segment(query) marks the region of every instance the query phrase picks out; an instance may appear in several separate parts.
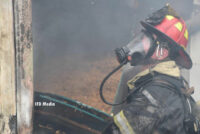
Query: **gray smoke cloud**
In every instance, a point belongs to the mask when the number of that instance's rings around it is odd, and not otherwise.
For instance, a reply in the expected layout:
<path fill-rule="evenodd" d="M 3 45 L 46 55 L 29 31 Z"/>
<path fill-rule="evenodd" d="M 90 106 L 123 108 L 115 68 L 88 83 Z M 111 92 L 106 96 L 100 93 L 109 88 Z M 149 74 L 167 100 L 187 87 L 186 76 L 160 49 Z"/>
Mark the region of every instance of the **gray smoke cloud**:
<path fill-rule="evenodd" d="M 90 66 L 84 61 L 93 61 L 111 54 L 116 47 L 119 47 L 127 44 L 132 38 L 141 28 L 139 21 L 144 19 L 150 13 L 162 7 L 168 2 L 174 7 L 183 18 L 188 19 L 193 8 L 192 1 L 186 0 L 115 0 L 32 0 L 33 26 L 34 57 L 34 67 L 35 87 L 37 88 L 39 84 L 49 84 L 48 79 L 52 76 L 58 76 L 54 78 L 58 81 L 61 79 L 60 76 L 63 72 L 70 68 L 77 69 L 86 69 Z"/>

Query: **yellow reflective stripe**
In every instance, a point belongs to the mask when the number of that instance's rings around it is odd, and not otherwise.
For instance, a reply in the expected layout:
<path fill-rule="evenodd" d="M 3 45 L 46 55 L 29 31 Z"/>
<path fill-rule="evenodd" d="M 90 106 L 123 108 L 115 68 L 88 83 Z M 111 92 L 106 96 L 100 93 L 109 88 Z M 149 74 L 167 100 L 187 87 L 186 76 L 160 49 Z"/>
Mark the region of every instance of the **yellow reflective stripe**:
<path fill-rule="evenodd" d="M 117 118 L 119 116 L 117 115 L 115 116 L 114 117 L 114 121 L 117 126 L 120 130 L 122 133 L 123 129 L 119 122 Z"/>
<path fill-rule="evenodd" d="M 200 100 L 196 102 L 197 106 L 200 106 Z"/>
<path fill-rule="evenodd" d="M 146 90 L 145 90 L 142 92 L 146 97 L 153 105 L 158 106 L 158 103 L 152 95 Z"/>
<path fill-rule="evenodd" d="M 188 30 L 186 28 L 184 35 L 184 36 L 188 41 Z"/>
<path fill-rule="evenodd" d="M 174 19 L 174 16 L 168 15 L 166 15 L 166 17 L 169 21 L 170 20 Z"/>
<path fill-rule="evenodd" d="M 183 25 L 179 22 L 175 24 L 175 27 L 180 31 L 182 31 Z"/>
<path fill-rule="evenodd" d="M 181 47 L 185 50 L 186 50 L 186 47 L 184 45 L 180 44 Z"/>
<path fill-rule="evenodd" d="M 194 123 L 194 129 L 196 133 L 198 130 L 196 123 Z"/>
<path fill-rule="evenodd" d="M 114 116 L 114 120 L 115 124 L 119 127 L 122 134 L 135 134 L 135 133 L 130 125 L 128 121 L 124 115 L 123 111 L 121 111 L 121 112 Z"/>
<path fill-rule="evenodd" d="M 129 123 L 125 116 L 124 115 L 123 111 L 121 111 L 120 114 L 123 119 L 124 121 L 125 119 L 126 124 L 128 127 L 130 134 L 135 134 L 133 130 L 132 129 L 132 128 Z"/>

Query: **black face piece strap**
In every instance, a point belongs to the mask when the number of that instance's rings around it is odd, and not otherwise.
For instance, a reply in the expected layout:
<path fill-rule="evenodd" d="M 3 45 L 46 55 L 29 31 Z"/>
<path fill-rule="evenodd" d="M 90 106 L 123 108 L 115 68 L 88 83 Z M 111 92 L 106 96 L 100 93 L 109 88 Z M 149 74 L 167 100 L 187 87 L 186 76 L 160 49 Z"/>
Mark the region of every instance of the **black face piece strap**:
<path fill-rule="evenodd" d="M 157 41 L 150 32 L 146 31 L 144 31 L 147 37 L 148 36 L 151 40 L 151 44 L 149 49 L 145 57 L 145 59 L 147 59 L 151 57 L 155 51 L 155 50 L 157 46 Z"/>

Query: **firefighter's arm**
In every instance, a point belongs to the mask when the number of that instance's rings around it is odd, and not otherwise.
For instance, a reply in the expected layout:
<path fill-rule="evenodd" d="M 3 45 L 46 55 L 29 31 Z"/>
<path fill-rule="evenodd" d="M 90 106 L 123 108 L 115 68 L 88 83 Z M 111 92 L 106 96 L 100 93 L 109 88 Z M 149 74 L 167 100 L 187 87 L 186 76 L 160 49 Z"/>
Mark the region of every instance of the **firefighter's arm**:
<path fill-rule="evenodd" d="M 157 109 L 148 101 L 144 94 L 148 94 L 146 90 L 144 93 L 140 93 L 140 92 L 133 94 L 135 95 L 130 95 L 127 100 L 127 104 L 124 105 L 122 110 L 120 112 L 113 116 L 113 122 L 111 122 L 109 126 L 104 130 L 103 134 L 114 134 L 117 132 L 121 134 L 146 134 L 148 133 L 144 133 L 146 128 L 147 132 L 151 131 L 152 127 L 151 128 L 149 127 L 152 123 L 147 116 L 152 115 L 152 114 L 148 112 L 150 111 L 153 113 L 153 111 Z M 146 127 L 148 126 L 149 128 Z"/>
<path fill-rule="evenodd" d="M 131 96 L 129 101 L 127 105 L 123 108 L 123 110 L 114 116 L 114 122 L 119 129 L 122 134 L 158 134 L 168 134 L 171 132 L 178 133 L 182 133 L 183 127 L 182 123 L 183 119 L 183 108 L 180 97 L 178 95 L 171 91 L 166 89 L 166 88 L 154 86 L 151 86 L 146 89 Z"/>
<path fill-rule="evenodd" d="M 137 93 L 132 96 L 129 97 L 128 104 L 123 108 L 124 109 L 114 116 L 114 122 L 119 129 L 122 134 L 148 134 L 153 133 L 154 128 L 157 120 L 157 116 L 155 114 L 158 108 L 157 100 L 146 90 Z"/>
<path fill-rule="evenodd" d="M 117 92 L 115 97 L 115 101 L 113 102 L 118 103 L 119 103 L 123 101 L 126 96 L 128 95 L 129 89 L 127 83 L 129 80 L 133 78 L 133 76 L 135 76 L 140 72 L 142 71 L 142 66 L 136 66 L 134 67 L 129 65 L 131 64 L 126 64 L 123 69 L 122 74 L 120 80 L 120 82 L 118 86 Z M 117 105 L 119 106 L 113 106 L 112 108 L 112 112 L 113 114 L 117 114 L 122 109 L 122 105 Z"/>

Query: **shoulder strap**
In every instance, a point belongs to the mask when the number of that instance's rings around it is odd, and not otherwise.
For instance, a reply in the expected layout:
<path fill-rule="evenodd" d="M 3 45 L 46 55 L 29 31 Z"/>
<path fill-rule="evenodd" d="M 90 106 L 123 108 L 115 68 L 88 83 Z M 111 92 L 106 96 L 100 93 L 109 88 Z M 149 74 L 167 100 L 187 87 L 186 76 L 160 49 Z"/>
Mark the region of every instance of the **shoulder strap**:
<path fill-rule="evenodd" d="M 154 83 L 158 84 L 158 86 L 162 86 L 160 85 L 167 87 L 169 89 L 176 89 L 177 92 L 180 96 L 183 104 L 184 110 L 184 127 L 187 133 L 190 134 L 200 134 L 200 122 L 198 118 L 194 114 L 193 109 L 191 103 L 191 101 L 195 103 L 195 102 L 191 96 L 192 95 L 186 94 L 184 93 L 182 89 L 181 85 L 176 85 L 166 80 L 153 80 L 153 84 Z"/>
<path fill-rule="evenodd" d="M 159 86 L 164 87 L 170 90 L 171 90 L 176 93 L 179 94 L 179 95 L 181 98 L 184 108 L 184 115 L 186 115 L 187 111 L 186 105 L 187 105 L 186 101 L 187 99 L 185 95 L 182 90 L 182 85 L 178 85 L 178 84 L 176 85 L 169 81 L 165 79 L 160 78 L 158 79 L 154 78 L 156 79 L 154 79 L 152 84 Z M 190 107 L 189 105 L 188 107 Z"/>
<path fill-rule="evenodd" d="M 200 134 L 200 124 L 198 119 L 193 114 L 193 109 L 191 103 L 191 101 L 194 101 L 194 103 L 196 102 L 192 99 L 191 94 L 187 94 L 187 88 L 181 80 L 180 78 L 180 83 L 174 83 L 166 79 L 159 77 L 154 77 L 154 74 L 153 77 L 144 81 L 143 81 L 137 86 L 136 87 L 132 92 L 131 91 L 127 97 L 127 99 L 129 95 L 139 91 L 142 87 L 145 88 L 145 87 L 150 85 L 154 85 L 167 88 L 168 89 L 176 93 L 180 96 L 183 105 L 184 113 L 184 127 L 187 133 L 192 134 Z M 184 88 L 186 89 L 183 89 Z"/>

